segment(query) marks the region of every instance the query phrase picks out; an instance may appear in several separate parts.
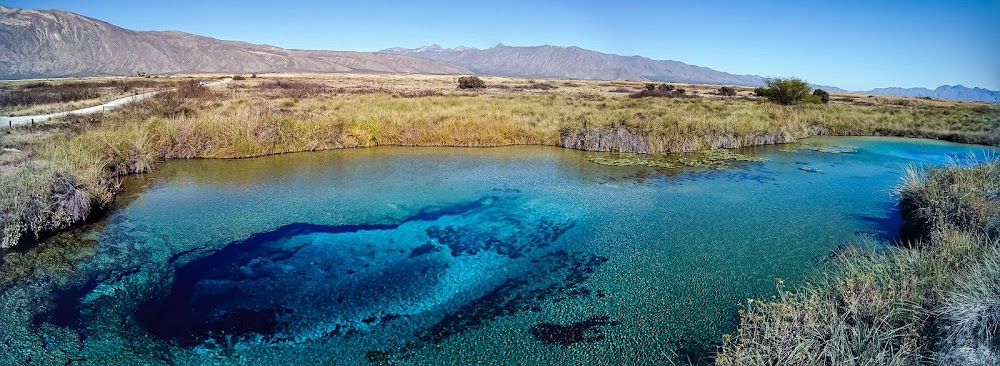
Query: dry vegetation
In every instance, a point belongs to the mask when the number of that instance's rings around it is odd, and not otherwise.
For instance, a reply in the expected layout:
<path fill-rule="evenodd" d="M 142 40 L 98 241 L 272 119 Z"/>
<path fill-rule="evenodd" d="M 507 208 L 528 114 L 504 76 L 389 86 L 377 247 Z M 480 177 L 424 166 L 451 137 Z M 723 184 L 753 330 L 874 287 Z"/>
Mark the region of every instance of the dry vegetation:
<path fill-rule="evenodd" d="M 0 115 L 10 116 L 29 115 L 48 113 L 88 107 L 105 103 L 118 98 L 163 88 L 167 88 L 175 84 L 175 80 L 138 78 L 90 78 L 79 80 L 39 80 L 8 82 L 0 84 Z"/>
<path fill-rule="evenodd" d="M 860 106 L 832 102 L 828 105 L 777 106 L 748 96 L 750 88 L 734 88 L 737 96 L 718 96 L 718 86 L 669 85 L 669 95 L 683 88 L 685 98 L 630 97 L 611 90 L 626 89 L 631 94 L 645 89 L 641 82 L 564 81 L 484 77 L 484 88 L 458 90 L 455 77 L 414 75 L 285 75 L 247 77 L 212 90 L 189 82 L 172 91 L 96 116 L 83 117 L 31 127 L 19 127 L 0 137 L 1 145 L 21 152 L 1 154 L 3 205 L 0 209 L 5 246 L 68 226 L 81 216 L 77 211 L 103 205 L 112 200 L 120 175 L 151 170 L 157 161 L 170 158 L 241 158 L 288 152 L 382 145 L 431 146 L 496 146 L 520 144 L 550 145 L 591 150 L 648 153 L 667 153 L 787 142 L 815 134 L 918 136 L 990 144 L 1000 144 L 1000 121 L 994 108 L 984 104 L 914 100 L 907 107 L 895 103 Z M 67 204 L 69 197 L 82 202 L 87 196 L 91 205 Z M 83 193 L 62 194 L 69 186 Z"/>

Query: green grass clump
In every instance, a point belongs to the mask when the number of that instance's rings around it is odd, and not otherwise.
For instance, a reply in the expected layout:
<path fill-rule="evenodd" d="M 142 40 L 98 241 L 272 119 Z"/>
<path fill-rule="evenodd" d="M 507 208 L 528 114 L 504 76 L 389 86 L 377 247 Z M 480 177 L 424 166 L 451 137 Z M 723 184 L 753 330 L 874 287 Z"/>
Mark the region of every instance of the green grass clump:
<path fill-rule="evenodd" d="M 7 167 L 0 172 L 0 212 L 0 248 L 14 247 L 25 233 L 30 233 L 36 236 L 44 232 L 64 228 L 83 220 L 90 213 L 93 198 L 74 178 L 51 164 L 43 162 L 30 162 L 24 165 Z"/>
<path fill-rule="evenodd" d="M 911 169 L 896 191 L 911 209 L 908 218 L 917 219 L 929 228 L 923 237 L 911 245 L 888 247 L 851 247 L 836 251 L 828 267 L 795 292 L 785 290 L 778 279 L 777 295 L 770 299 L 751 299 L 740 311 L 740 321 L 736 335 L 725 335 L 716 360 L 719 365 L 907 365 L 935 362 L 949 364 L 995 364 L 1000 358 L 1000 344 L 996 341 L 1000 324 L 1000 242 L 994 225 L 1000 217 L 1000 201 L 992 196 L 1000 180 L 1000 160 L 967 161 L 940 168 Z"/>
<path fill-rule="evenodd" d="M 1000 172 L 1000 165 L 995 160 L 979 165 L 971 164 L 974 160 L 967 159 L 964 161 L 956 160 L 954 166 L 944 168 L 934 167 L 922 169 L 908 168 L 901 184 L 897 189 L 904 209 L 912 217 L 924 223 L 928 229 L 955 229 L 986 232 L 995 235 L 1000 227 Z"/>

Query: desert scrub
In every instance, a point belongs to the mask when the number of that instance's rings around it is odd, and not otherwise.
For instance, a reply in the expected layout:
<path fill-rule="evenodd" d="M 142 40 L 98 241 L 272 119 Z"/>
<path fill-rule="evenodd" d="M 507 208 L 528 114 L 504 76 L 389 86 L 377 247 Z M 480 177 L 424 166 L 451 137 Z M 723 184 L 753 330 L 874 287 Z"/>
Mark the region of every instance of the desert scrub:
<path fill-rule="evenodd" d="M 993 160 L 981 161 L 956 161 L 947 167 L 911 168 L 896 192 L 910 207 L 907 220 L 915 219 L 928 228 L 924 235 L 910 245 L 888 246 L 875 244 L 838 250 L 823 271 L 795 292 L 785 290 L 778 279 L 777 293 L 771 300 L 751 299 L 740 311 L 740 321 L 736 335 L 725 335 L 716 360 L 719 365 L 902 365 L 932 363 L 951 364 L 995 364 L 1000 358 L 1000 344 L 996 343 L 1000 320 L 1000 264 L 997 249 L 1000 245 L 995 228 L 1000 201 L 992 198 L 1000 176 L 1000 162 Z"/>

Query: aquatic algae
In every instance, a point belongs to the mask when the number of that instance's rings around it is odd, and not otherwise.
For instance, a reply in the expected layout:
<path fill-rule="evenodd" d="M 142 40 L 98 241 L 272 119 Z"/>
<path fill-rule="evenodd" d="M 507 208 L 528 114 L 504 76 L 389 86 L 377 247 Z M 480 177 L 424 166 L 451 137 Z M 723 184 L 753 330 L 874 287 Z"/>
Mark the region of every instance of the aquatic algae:
<path fill-rule="evenodd" d="M 721 168 L 729 166 L 733 161 L 754 162 L 763 162 L 767 159 L 739 153 L 728 149 L 710 149 L 694 153 L 672 154 L 659 154 L 649 155 L 643 154 L 621 153 L 592 154 L 587 157 L 589 161 L 599 164 L 613 166 L 642 166 L 654 168 L 673 169 L 681 167 L 708 168 Z"/>
<path fill-rule="evenodd" d="M 606 337 L 600 327 L 605 326 L 614 326 L 618 325 L 618 321 L 612 321 L 608 315 L 603 316 L 594 316 L 587 320 L 573 323 L 568 325 L 561 325 L 547 322 L 538 324 L 532 327 L 529 331 L 532 336 L 543 343 L 550 344 L 558 344 L 564 347 L 583 342 L 594 342 L 602 340 Z"/>
<path fill-rule="evenodd" d="M 749 162 L 764 162 L 766 159 L 739 153 L 728 149 L 711 149 L 692 154 L 685 154 L 677 160 L 683 164 L 690 167 L 697 167 L 714 169 L 728 167 L 731 163 L 736 161 Z"/>
<path fill-rule="evenodd" d="M 778 150 L 782 152 L 797 152 L 805 150 L 832 154 L 853 153 L 857 151 L 857 147 L 834 145 L 820 145 L 808 143 L 802 143 L 798 144 L 790 144 L 790 146 Z"/>
<path fill-rule="evenodd" d="M 673 169 L 679 166 L 675 163 L 670 161 L 663 155 L 652 155 L 629 153 L 609 153 L 605 154 L 596 154 L 588 155 L 587 159 L 592 162 L 603 165 L 614 166 L 643 166 L 655 168 Z"/>

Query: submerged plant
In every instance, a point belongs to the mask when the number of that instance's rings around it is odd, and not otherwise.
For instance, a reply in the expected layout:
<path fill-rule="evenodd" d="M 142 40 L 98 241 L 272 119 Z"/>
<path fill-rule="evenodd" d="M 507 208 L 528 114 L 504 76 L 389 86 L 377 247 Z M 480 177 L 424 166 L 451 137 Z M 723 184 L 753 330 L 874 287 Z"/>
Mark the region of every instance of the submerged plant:
<path fill-rule="evenodd" d="M 600 154 L 588 155 L 587 159 L 592 162 L 603 165 L 614 166 L 644 166 L 648 167 L 670 169 L 679 167 L 678 165 L 668 160 L 663 155 L 651 155 L 627 153 L 610 153 L 606 154 Z"/>
<path fill-rule="evenodd" d="M 615 153 L 589 155 L 587 159 L 592 162 L 603 165 L 616 166 L 643 166 L 655 168 L 673 169 L 683 166 L 705 168 L 720 168 L 728 166 L 734 161 L 755 162 L 764 162 L 765 159 L 739 153 L 725 149 L 711 149 L 695 153 L 671 155 L 667 154 L 649 154 Z"/>
<path fill-rule="evenodd" d="M 805 150 L 831 154 L 852 153 L 857 152 L 857 148 L 849 146 L 829 145 L 819 145 L 807 143 L 800 144 L 795 144 L 778 150 L 782 152 L 797 152 Z"/>
<path fill-rule="evenodd" d="M 705 150 L 695 154 L 688 154 L 678 159 L 679 162 L 690 167 L 723 168 L 729 166 L 733 162 L 737 161 L 748 162 L 762 162 L 766 161 L 765 159 L 735 152 L 736 151 L 725 149 L 712 149 Z"/>

